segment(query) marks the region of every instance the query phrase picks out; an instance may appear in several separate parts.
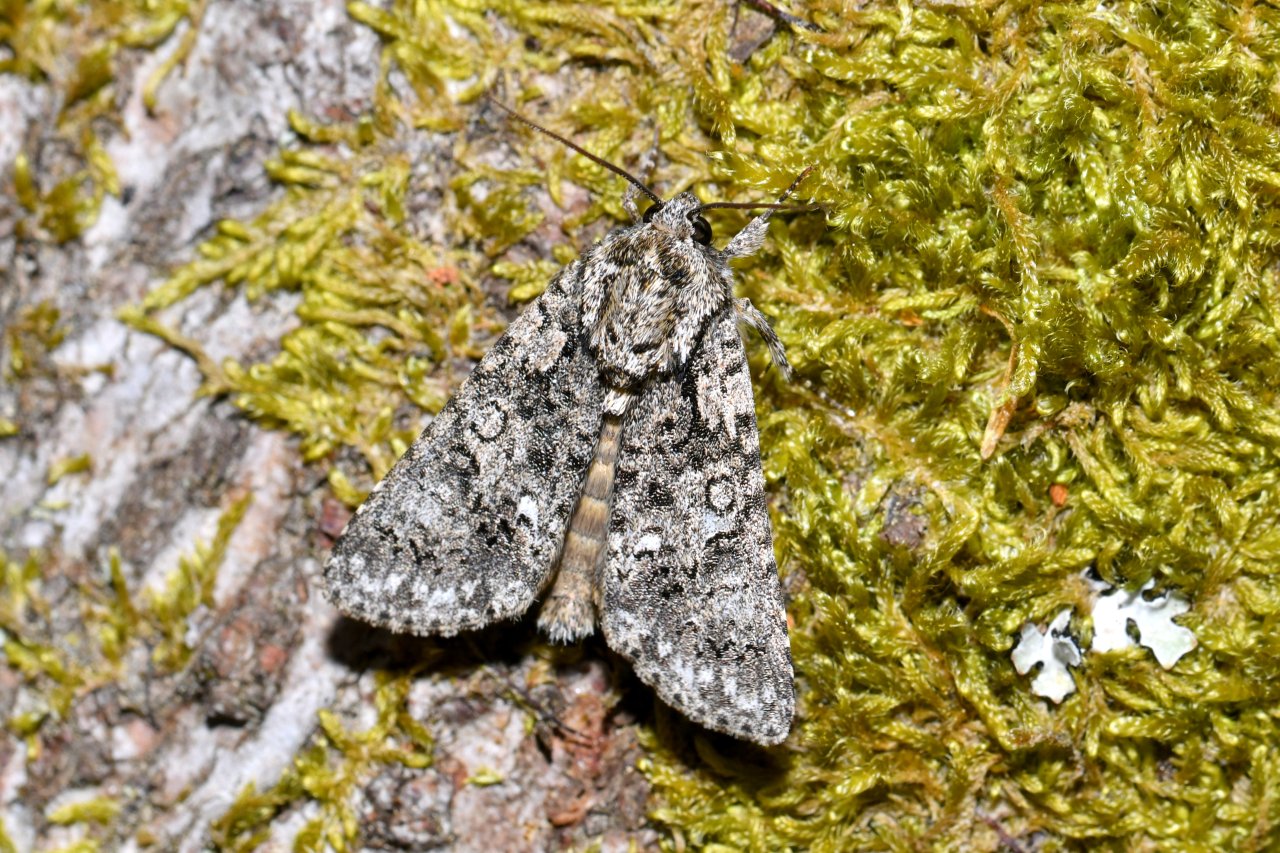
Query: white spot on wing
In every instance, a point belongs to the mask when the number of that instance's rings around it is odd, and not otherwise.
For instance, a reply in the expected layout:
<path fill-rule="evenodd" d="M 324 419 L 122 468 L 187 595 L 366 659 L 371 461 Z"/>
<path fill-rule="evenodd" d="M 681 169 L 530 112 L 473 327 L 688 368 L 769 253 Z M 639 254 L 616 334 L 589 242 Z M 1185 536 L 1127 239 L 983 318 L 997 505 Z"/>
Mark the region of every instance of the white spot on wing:
<path fill-rule="evenodd" d="M 538 523 L 539 515 L 537 503 L 533 497 L 529 495 L 522 495 L 518 501 L 516 514 L 518 518 L 521 517 L 528 519 L 530 525 L 535 532 L 538 528 Z"/>

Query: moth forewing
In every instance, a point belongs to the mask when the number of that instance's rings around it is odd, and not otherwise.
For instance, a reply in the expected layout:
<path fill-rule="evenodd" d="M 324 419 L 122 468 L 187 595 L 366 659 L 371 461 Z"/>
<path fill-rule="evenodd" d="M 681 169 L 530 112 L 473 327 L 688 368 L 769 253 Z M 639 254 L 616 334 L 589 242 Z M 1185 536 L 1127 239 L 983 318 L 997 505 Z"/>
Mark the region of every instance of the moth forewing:
<path fill-rule="evenodd" d="M 441 411 L 356 512 L 334 546 L 324 569 L 328 593 L 335 605 L 346 614 L 395 631 L 450 635 L 524 613 L 549 581 L 599 433 L 604 395 L 593 359 L 580 342 L 579 264 L 567 267 L 507 330 Z"/>
<path fill-rule="evenodd" d="M 727 309 L 713 319 L 699 342 L 686 374 L 653 379 L 629 414 L 619 455 L 607 561 L 603 576 L 603 629 L 609 645 L 633 663 L 639 675 L 667 702 L 708 728 L 769 745 L 782 741 L 789 731 L 794 705 L 793 678 L 784 605 L 772 546 L 750 376 L 734 310 Z"/>

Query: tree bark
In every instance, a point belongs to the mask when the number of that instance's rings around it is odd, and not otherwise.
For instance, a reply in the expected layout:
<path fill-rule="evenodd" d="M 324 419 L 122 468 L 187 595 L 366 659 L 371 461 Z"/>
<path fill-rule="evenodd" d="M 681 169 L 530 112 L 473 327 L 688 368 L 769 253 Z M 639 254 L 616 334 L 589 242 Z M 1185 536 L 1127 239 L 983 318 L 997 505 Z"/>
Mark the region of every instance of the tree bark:
<path fill-rule="evenodd" d="M 542 850 L 601 843 L 606 850 L 655 844 L 644 823 L 648 786 L 637 770 L 636 710 L 608 704 L 624 674 L 599 641 L 546 660 L 529 621 L 439 643 L 394 637 L 339 617 L 321 593 L 320 564 L 346 512 L 332 497 L 321 470 L 303 463 L 293 438 L 251 422 L 227 398 L 198 396 L 202 375 L 189 355 L 124 323 L 116 316 L 186 261 L 222 218 L 251 217 L 278 193 L 262 166 L 289 133 L 288 110 L 321 117 L 358 115 L 368 107 L 380 73 L 378 40 L 347 17 L 343 2 L 208 2 L 186 62 L 164 79 L 153 112 L 143 104 L 144 83 L 183 37 L 189 21 L 155 49 L 122 52 L 111 86 L 120 124 L 101 133 L 121 184 L 83 235 L 62 243 L 33 225 L 16 192 L 6 191 L 0 210 L 0 315 L 7 331 L 0 413 L 17 431 L 0 440 L 0 549 L 6 558 L 0 688 L 0 819 L 13 848 L 30 851 L 92 839 L 103 849 L 290 849 L 297 838 L 319 845 L 351 834 L 348 849 Z M 232 289 L 204 288 L 161 315 L 162 323 L 198 339 L 215 362 L 269 353 L 294 321 L 295 295 L 278 292 L 251 303 Z M 0 163 L 27 152 L 38 180 L 58 168 L 60 95 L 53 79 L 0 79 Z M 366 754 L 334 732 L 355 737 L 379 725 L 377 702 L 391 698 L 404 715 L 378 747 L 408 750 L 399 729 L 416 720 L 430 736 L 429 767 Z M 184 561 L 208 594 L 189 610 L 181 637 L 165 636 L 158 611 Z M 250 785 L 264 799 L 254 834 L 233 823 L 237 800 Z"/>

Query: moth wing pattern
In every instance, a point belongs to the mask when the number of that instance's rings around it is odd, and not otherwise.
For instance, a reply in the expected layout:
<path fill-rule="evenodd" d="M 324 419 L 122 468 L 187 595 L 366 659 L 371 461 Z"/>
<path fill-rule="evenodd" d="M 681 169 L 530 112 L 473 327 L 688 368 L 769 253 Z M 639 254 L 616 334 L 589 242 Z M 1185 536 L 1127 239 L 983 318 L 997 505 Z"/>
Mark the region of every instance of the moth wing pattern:
<path fill-rule="evenodd" d="M 729 307 L 710 320 L 687 368 L 681 375 L 653 378 L 624 420 L 609 533 L 609 556 L 602 575 L 602 626 L 609 645 L 632 663 L 638 675 L 670 705 L 710 729 L 769 745 L 781 742 L 789 733 L 794 707 L 794 683 L 783 598 L 772 547 L 750 374 L 734 311 Z"/>
<path fill-rule="evenodd" d="M 566 267 L 509 327 L 448 402 L 352 517 L 326 563 L 325 576 L 330 599 L 347 615 L 396 631 L 450 635 L 524 613 L 544 587 L 558 558 L 567 525 L 600 430 L 603 396 L 594 361 L 582 344 L 579 262 Z"/>

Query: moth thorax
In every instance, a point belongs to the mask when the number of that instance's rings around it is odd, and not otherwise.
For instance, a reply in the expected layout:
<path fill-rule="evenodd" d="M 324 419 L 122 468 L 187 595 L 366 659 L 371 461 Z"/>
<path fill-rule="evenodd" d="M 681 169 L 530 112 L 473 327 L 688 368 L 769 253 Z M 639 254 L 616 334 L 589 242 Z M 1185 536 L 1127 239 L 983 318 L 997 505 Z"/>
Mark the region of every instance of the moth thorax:
<path fill-rule="evenodd" d="M 631 389 L 655 374 L 668 373 L 673 369 L 672 337 L 676 324 L 674 309 L 661 314 L 649 314 L 642 312 L 618 311 L 605 317 L 591 341 L 598 365 L 607 384 L 622 389 Z"/>

